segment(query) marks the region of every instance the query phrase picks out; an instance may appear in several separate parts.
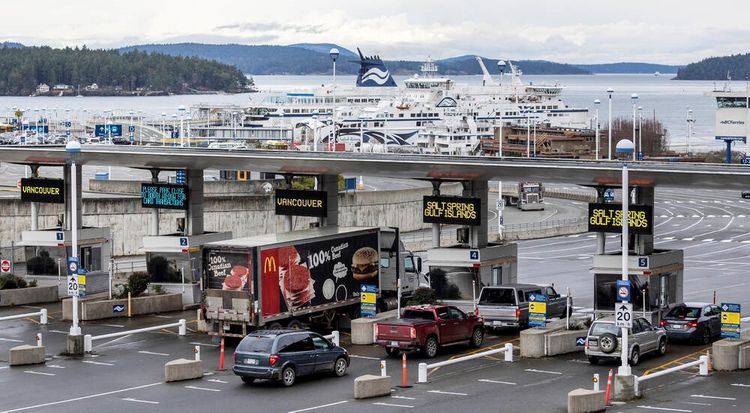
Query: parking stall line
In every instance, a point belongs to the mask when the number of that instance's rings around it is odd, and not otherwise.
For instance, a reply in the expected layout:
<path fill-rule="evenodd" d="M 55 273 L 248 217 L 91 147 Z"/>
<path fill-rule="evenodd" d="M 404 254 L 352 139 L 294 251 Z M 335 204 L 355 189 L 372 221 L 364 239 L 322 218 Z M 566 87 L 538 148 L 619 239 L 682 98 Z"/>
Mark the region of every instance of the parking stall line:
<path fill-rule="evenodd" d="M 219 392 L 222 390 L 218 389 L 215 389 L 202 387 L 194 386 L 185 386 L 186 389 L 197 390 L 208 391 L 215 392 Z"/>
<path fill-rule="evenodd" d="M 412 397 L 402 396 L 394 395 L 390 397 L 394 399 L 412 400 L 416 400 L 416 398 Z"/>
<path fill-rule="evenodd" d="M 737 383 L 733 383 L 732 385 L 731 383 L 731 386 L 740 387 L 750 387 L 750 385 L 746 384 Z"/>
<path fill-rule="evenodd" d="M 23 340 L 13 339 L 4 338 L 0 338 L 0 341 L 12 342 L 17 343 L 23 343 Z"/>
<path fill-rule="evenodd" d="M 469 395 L 467 393 L 453 392 L 437 390 L 429 390 L 428 393 L 438 394 L 449 395 L 461 396 L 465 396 Z"/>
<path fill-rule="evenodd" d="M 530 369 L 525 369 L 524 371 L 528 372 L 541 373 L 558 375 L 562 375 L 563 373 L 561 372 L 544 370 Z"/>
<path fill-rule="evenodd" d="M 125 401 L 142 403 L 146 404 L 150 404 L 157 405 L 161 402 L 156 401 L 140 400 L 141 399 L 129 398 L 122 398 L 121 400 Z"/>
<path fill-rule="evenodd" d="M 38 375 L 49 376 L 54 376 L 57 374 L 51 373 L 39 372 L 35 371 L 27 370 L 23 373 Z"/>
<path fill-rule="evenodd" d="M 688 413 L 692 413 L 693 411 L 692 410 L 682 409 L 670 408 L 658 407 L 643 405 L 636 406 L 641 409 L 652 410 L 666 411 L 673 412 Z"/>
<path fill-rule="evenodd" d="M 516 385 L 517 385 L 517 383 L 511 382 L 502 381 L 487 379 L 480 379 L 477 381 L 481 382 L 497 384 Z"/>
<path fill-rule="evenodd" d="M 363 356 L 351 354 L 350 353 L 349 357 L 352 358 L 370 360 L 381 360 L 381 358 L 367 356 Z"/>
<path fill-rule="evenodd" d="M 133 387 L 117 390 L 79 397 L 58 401 L 17 408 L 0 412 L 1 413 L 12 413 L 29 410 L 36 410 L 40 408 L 52 406 L 83 400 L 104 396 L 151 387 L 162 384 L 161 382 Z"/>
<path fill-rule="evenodd" d="M 372 405 L 391 407 L 406 408 L 412 408 L 415 407 L 411 405 L 397 404 L 380 402 L 376 402 Z"/>
<path fill-rule="evenodd" d="M 114 364 L 110 363 L 93 361 L 89 360 L 85 360 L 81 362 L 95 365 L 108 366 L 114 366 Z"/>
<path fill-rule="evenodd" d="M 685 401 L 680 403 L 693 405 L 706 406 L 713 406 L 709 403 L 695 402 L 689 402 Z"/>
<path fill-rule="evenodd" d="M 206 381 L 211 382 L 224 384 L 228 384 L 228 381 L 225 381 L 217 379 L 209 379 Z"/>
<path fill-rule="evenodd" d="M 299 413 L 323 408 L 330 407 L 346 403 L 349 401 L 347 400 L 343 400 L 345 401 L 341 401 L 317 406 L 290 411 L 287 413 Z"/>
<path fill-rule="evenodd" d="M 735 401 L 736 399 L 737 398 L 731 397 L 716 396 L 704 395 L 698 395 L 694 394 L 690 397 L 699 398 L 711 399 L 724 400 Z"/>
<path fill-rule="evenodd" d="M 168 353 L 164 353 L 147 351 L 138 351 L 138 353 L 143 354 L 152 355 L 165 356 L 169 356 L 169 354 Z"/>
<path fill-rule="evenodd" d="M 219 347 L 219 345 L 215 344 L 206 343 L 194 342 L 190 342 L 189 344 L 202 346 L 209 347 Z"/>
<path fill-rule="evenodd" d="M 122 328 L 126 327 L 124 325 L 116 324 L 101 324 L 101 325 L 111 327 L 118 328 Z"/>

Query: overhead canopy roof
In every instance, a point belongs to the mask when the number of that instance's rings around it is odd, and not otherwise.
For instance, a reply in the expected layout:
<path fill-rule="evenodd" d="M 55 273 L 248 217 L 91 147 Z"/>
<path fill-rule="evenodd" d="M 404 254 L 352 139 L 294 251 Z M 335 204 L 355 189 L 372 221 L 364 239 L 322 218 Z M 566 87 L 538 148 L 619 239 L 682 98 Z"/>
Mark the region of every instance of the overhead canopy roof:
<path fill-rule="evenodd" d="M 402 154 L 344 153 L 255 150 L 224 150 L 185 148 L 84 145 L 77 156 L 79 164 L 170 170 L 181 169 L 203 169 L 246 170 L 284 174 L 306 175 L 343 174 L 388 177 L 406 179 L 473 180 L 519 180 L 586 185 L 616 185 L 620 184 L 622 161 L 559 160 L 553 159 L 497 158 Z M 750 189 L 750 167 L 739 165 L 661 162 L 630 162 L 629 166 L 631 186 L 646 186 L 695 187 L 727 189 Z M 71 158 L 62 146 L 11 146 L 0 148 L 0 162 L 48 166 L 62 166 Z"/>

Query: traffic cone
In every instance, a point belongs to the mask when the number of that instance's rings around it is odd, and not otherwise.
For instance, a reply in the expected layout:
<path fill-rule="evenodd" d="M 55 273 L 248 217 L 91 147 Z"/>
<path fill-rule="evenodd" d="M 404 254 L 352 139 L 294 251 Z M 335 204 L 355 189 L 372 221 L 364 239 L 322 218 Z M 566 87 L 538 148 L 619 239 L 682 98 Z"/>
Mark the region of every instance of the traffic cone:
<path fill-rule="evenodd" d="M 225 368 L 225 362 L 224 364 L 225 358 L 225 340 L 222 336 L 220 343 L 220 351 L 219 370 L 224 372 Z"/>
<path fill-rule="evenodd" d="M 605 404 L 606 406 L 610 406 L 610 401 L 611 389 L 613 377 L 613 369 L 610 369 L 609 372 L 607 381 L 607 385 L 605 395 Z"/>

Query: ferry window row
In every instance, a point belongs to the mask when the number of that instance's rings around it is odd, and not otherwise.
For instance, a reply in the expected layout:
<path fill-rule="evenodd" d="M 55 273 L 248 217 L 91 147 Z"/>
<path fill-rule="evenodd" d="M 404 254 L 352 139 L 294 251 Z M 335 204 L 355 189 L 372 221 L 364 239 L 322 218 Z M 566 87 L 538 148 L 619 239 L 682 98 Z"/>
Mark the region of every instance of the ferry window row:
<path fill-rule="evenodd" d="M 349 103 L 377 103 L 381 100 L 377 98 L 356 98 L 352 99 L 348 99 Z"/>
<path fill-rule="evenodd" d="M 748 108 L 748 98 L 744 97 L 717 97 L 717 102 L 718 108 Z"/>
<path fill-rule="evenodd" d="M 328 114 L 332 113 L 332 109 L 328 108 L 324 109 L 284 109 L 284 113 L 287 114 L 313 114 L 317 112 L 317 113 L 322 114 Z"/>

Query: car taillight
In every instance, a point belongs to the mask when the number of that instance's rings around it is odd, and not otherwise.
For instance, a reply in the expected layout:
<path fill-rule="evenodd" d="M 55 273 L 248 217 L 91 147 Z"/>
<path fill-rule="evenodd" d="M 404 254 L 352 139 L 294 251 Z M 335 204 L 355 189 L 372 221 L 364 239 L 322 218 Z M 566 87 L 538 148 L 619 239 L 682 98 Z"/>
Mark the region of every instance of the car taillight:
<path fill-rule="evenodd" d="M 660 320 L 659 325 L 661 327 L 665 327 L 667 325 L 667 321 L 663 320 Z"/>
<path fill-rule="evenodd" d="M 687 323 L 688 327 L 694 328 L 697 327 L 698 324 L 697 321 L 691 321 Z"/>
<path fill-rule="evenodd" d="M 410 330 L 410 338 L 412 339 L 416 339 L 417 336 L 416 329 L 415 327 L 411 327 Z"/>
<path fill-rule="evenodd" d="M 277 362 L 278 362 L 280 357 L 277 355 L 270 355 L 269 358 L 269 365 L 271 366 L 275 366 Z"/>
<path fill-rule="evenodd" d="M 517 307 L 515 312 L 515 316 L 516 318 L 520 318 L 521 314 L 521 309 L 518 307 Z"/>
<path fill-rule="evenodd" d="M 587 339 L 586 338 L 584 346 L 586 350 L 587 349 L 589 348 L 589 340 Z"/>
<path fill-rule="evenodd" d="M 236 364 L 237 362 L 237 354 L 235 351 L 233 354 L 233 363 Z"/>
<path fill-rule="evenodd" d="M 378 335 L 378 324 L 376 324 L 378 323 L 374 324 L 374 334 L 376 338 Z"/>

